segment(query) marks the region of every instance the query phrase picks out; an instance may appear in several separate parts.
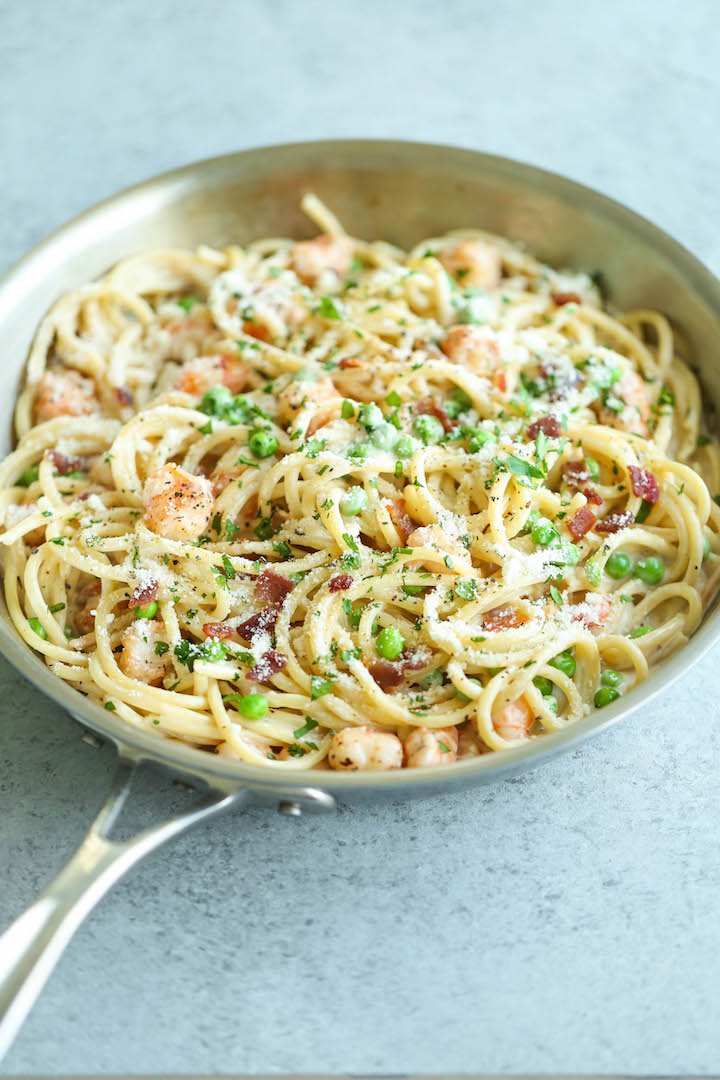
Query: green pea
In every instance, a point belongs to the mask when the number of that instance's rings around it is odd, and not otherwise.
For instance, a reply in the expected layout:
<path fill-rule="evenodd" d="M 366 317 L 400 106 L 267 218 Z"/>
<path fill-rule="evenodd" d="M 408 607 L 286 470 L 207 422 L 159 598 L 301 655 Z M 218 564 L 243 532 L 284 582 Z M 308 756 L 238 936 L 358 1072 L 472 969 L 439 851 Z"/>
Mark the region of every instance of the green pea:
<path fill-rule="evenodd" d="M 444 436 L 444 429 L 442 423 L 435 416 L 428 414 L 422 414 L 415 418 L 413 425 L 413 431 L 424 444 L 436 443 Z"/>
<path fill-rule="evenodd" d="M 340 509 L 343 514 L 349 516 L 354 516 L 359 514 L 366 510 L 368 505 L 368 497 L 364 488 L 360 486 L 353 486 L 340 498 Z"/>
<path fill-rule="evenodd" d="M 152 619 L 156 614 L 158 609 L 158 605 L 156 601 L 153 601 L 144 607 L 136 606 L 134 610 L 135 618 L 138 619 Z"/>
<path fill-rule="evenodd" d="M 47 640 L 47 632 L 38 618 L 29 618 L 29 627 L 43 640 Z"/>
<path fill-rule="evenodd" d="M 371 431 L 370 438 L 372 445 L 381 450 L 389 450 L 393 448 L 397 442 L 399 437 L 397 429 L 391 424 L 387 423 L 383 423 Z"/>
<path fill-rule="evenodd" d="M 631 568 L 631 561 L 629 556 L 625 553 L 616 551 L 611 554 L 607 560 L 605 566 L 605 571 L 612 579 L 619 580 L 627 576 Z"/>
<path fill-rule="evenodd" d="M 558 709 L 558 705 L 557 701 L 555 697 L 551 695 L 544 695 L 543 700 L 548 709 L 554 714 L 557 714 Z"/>
<path fill-rule="evenodd" d="M 621 696 L 619 691 L 613 687 L 603 686 L 595 693 L 594 702 L 596 708 L 602 708 L 615 701 Z"/>
<path fill-rule="evenodd" d="M 454 687 L 454 693 L 457 698 L 464 702 L 470 702 L 472 699 L 464 694 L 456 687 Z M 468 677 L 467 681 L 481 689 L 483 688 L 481 681 L 472 677 Z"/>
<path fill-rule="evenodd" d="M 34 483 L 38 480 L 39 472 L 39 464 L 35 464 L 26 470 L 21 476 L 18 481 L 18 486 L 28 487 L 33 483 Z"/>
<path fill-rule="evenodd" d="M 703 544 L 703 561 L 708 558 L 711 553 L 712 555 L 712 547 L 710 541 L 708 537 L 704 537 Z"/>
<path fill-rule="evenodd" d="M 469 410 L 472 405 L 472 400 L 468 394 L 459 387 L 456 387 L 451 394 L 444 406 L 449 418 L 453 419 L 457 418 L 460 414 Z"/>
<path fill-rule="evenodd" d="M 225 411 L 233 402 L 233 396 L 228 388 L 223 385 L 216 385 L 208 389 L 203 396 L 200 405 L 200 410 L 207 415 L 220 417 Z"/>
<path fill-rule="evenodd" d="M 539 517 L 533 526 L 531 532 L 532 540 L 536 545 L 545 547 L 551 544 L 559 535 L 553 524 L 546 517 Z"/>
<path fill-rule="evenodd" d="M 404 435 L 398 440 L 395 451 L 399 458 L 404 459 L 410 458 L 416 451 L 419 445 L 417 441 L 412 436 Z"/>
<path fill-rule="evenodd" d="M 580 551 L 578 547 L 570 542 L 560 544 L 560 551 L 565 565 L 570 566 L 576 566 L 580 557 Z"/>
<path fill-rule="evenodd" d="M 586 579 L 591 586 L 597 586 L 601 583 L 602 575 L 602 571 L 597 561 L 593 556 L 586 561 L 584 568 Z"/>
<path fill-rule="evenodd" d="M 394 660 L 398 658 L 402 652 L 405 644 L 403 636 L 396 627 L 389 626 L 384 628 L 379 634 L 376 641 L 376 650 L 379 656 L 388 660 Z"/>
<path fill-rule="evenodd" d="M 255 720 L 263 718 L 268 713 L 268 701 L 264 694 L 248 694 L 240 699 L 236 704 L 237 710 L 242 716 L 248 719 Z"/>
<path fill-rule="evenodd" d="M 536 676 L 533 680 L 533 684 L 540 692 L 543 697 L 551 695 L 553 688 L 553 684 L 551 680 L 546 677 L 540 676 Z"/>
<path fill-rule="evenodd" d="M 352 404 L 349 400 L 345 399 L 342 403 L 341 410 L 341 417 L 344 419 L 350 419 L 354 417 L 354 408 Z"/>
<path fill-rule="evenodd" d="M 524 526 L 521 531 L 521 534 L 525 535 L 531 532 L 532 529 L 541 517 L 540 511 L 534 507 L 529 513 Z"/>
<path fill-rule="evenodd" d="M 254 457 L 260 459 L 264 459 L 273 455 L 277 452 L 279 445 L 278 441 L 274 434 L 267 430 L 256 430 L 250 436 L 248 442 L 249 448 Z"/>
<path fill-rule="evenodd" d="M 576 669 L 576 662 L 569 650 L 559 654 L 549 661 L 549 665 L 554 667 L 570 678 L 574 676 Z"/>
<path fill-rule="evenodd" d="M 384 417 L 381 409 L 374 403 L 361 405 L 358 415 L 359 422 L 365 426 L 368 431 L 372 430 L 384 422 Z"/>
<path fill-rule="evenodd" d="M 439 669 L 435 669 L 425 675 L 419 680 L 419 684 L 424 688 L 428 688 L 437 685 L 442 685 L 444 682 L 444 675 L 443 671 Z"/>
<path fill-rule="evenodd" d="M 600 681 L 603 686 L 615 688 L 619 688 L 624 683 L 624 676 L 618 671 L 611 669 L 606 669 L 601 675 Z"/>
<path fill-rule="evenodd" d="M 648 556 L 639 560 L 635 565 L 634 574 L 645 583 L 651 585 L 656 585 L 660 583 L 664 577 L 665 569 L 664 565 L 658 557 L 652 556 Z"/>
<path fill-rule="evenodd" d="M 363 460 L 371 454 L 372 448 L 370 444 L 366 443 L 358 443 L 350 448 L 348 451 L 348 456 L 359 460 Z"/>
<path fill-rule="evenodd" d="M 598 463 L 593 457 L 585 457 L 584 461 L 591 479 L 596 480 L 599 478 L 600 472 L 600 468 Z"/>

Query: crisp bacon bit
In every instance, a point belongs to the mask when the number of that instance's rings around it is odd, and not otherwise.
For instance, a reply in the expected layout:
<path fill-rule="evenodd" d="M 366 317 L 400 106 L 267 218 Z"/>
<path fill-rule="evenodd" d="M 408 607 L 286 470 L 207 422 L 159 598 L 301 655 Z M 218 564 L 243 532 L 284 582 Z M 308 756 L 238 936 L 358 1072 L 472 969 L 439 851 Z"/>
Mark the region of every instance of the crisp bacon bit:
<path fill-rule="evenodd" d="M 428 650 L 424 648 L 416 649 L 405 647 L 400 655 L 399 662 L 404 670 L 420 670 L 424 668 L 428 665 L 430 655 Z"/>
<path fill-rule="evenodd" d="M 384 692 L 395 688 L 401 684 L 403 680 L 403 666 L 399 663 L 388 661 L 378 661 L 368 665 L 368 670 L 371 676 L 377 684 Z"/>
<path fill-rule="evenodd" d="M 134 402 L 134 396 L 128 388 L 123 386 L 115 389 L 116 398 L 119 404 L 123 406 L 131 406 Z"/>
<path fill-rule="evenodd" d="M 603 499 L 595 489 L 589 486 L 584 489 L 584 493 L 589 503 L 596 505 L 602 505 Z"/>
<path fill-rule="evenodd" d="M 502 393 L 506 391 L 507 382 L 505 371 L 497 370 L 493 374 L 493 383 L 496 389 Z"/>
<path fill-rule="evenodd" d="M 567 523 L 568 529 L 574 540 L 580 540 L 591 530 L 595 528 L 597 524 L 597 520 L 594 514 L 588 506 L 584 506 L 579 509 L 569 518 Z"/>
<path fill-rule="evenodd" d="M 631 512 L 626 510 L 626 511 L 614 513 L 602 520 L 597 522 L 595 527 L 597 532 L 602 533 L 615 533 L 633 523 L 634 518 Z"/>
<path fill-rule="evenodd" d="M 271 649 L 252 667 L 248 671 L 246 677 L 248 680 L 263 683 L 268 682 L 272 676 L 284 668 L 288 662 L 288 657 L 276 650 Z"/>
<path fill-rule="evenodd" d="M 590 478 L 590 473 L 584 460 L 581 461 L 571 461 L 565 464 L 565 477 L 569 487 L 574 490 L 582 490 L 588 501 L 595 505 L 601 505 L 603 500 L 594 488 L 585 485 Z"/>
<path fill-rule="evenodd" d="M 532 440 L 536 438 L 541 430 L 546 436 L 555 438 L 560 437 L 562 431 L 560 424 L 556 418 L 551 416 L 545 416 L 539 418 L 529 425 L 526 431 L 527 438 Z"/>
<path fill-rule="evenodd" d="M 420 527 L 420 523 L 407 514 L 406 509 L 406 504 L 404 499 L 400 498 L 390 501 L 387 505 L 388 512 L 391 519 L 397 530 L 403 544 L 407 541 L 408 535 Z"/>
<path fill-rule="evenodd" d="M 344 591 L 350 588 L 353 582 L 352 576 L 348 574 L 339 574 L 330 579 L 329 584 L 329 592 L 337 592 Z"/>
<path fill-rule="evenodd" d="M 237 630 L 238 635 L 245 640 L 252 642 L 255 636 L 259 634 L 272 632 L 275 627 L 279 613 L 279 609 L 275 606 L 271 605 L 262 610 L 242 623 L 238 625 Z"/>
<path fill-rule="evenodd" d="M 255 596 L 258 601 L 263 601 L 271 605 L 281 604 L 285 598 L 294 588 L 294 583 L 285 577 L 267 569 L 260 574 L 255 583 Z"/>
<path fill-rule="evenodd" d="M 264 325 L 252 322 L 244 321 L 242 328 L 244 333 L 260 341 L 268 343 L 272 340 L 270 332 Z"/>
<path fill-rule="evenodd" d="M 575 387 L 581 380 L 580 373 L 574 369 L 570 372 L 551 361 L 543 361 L 540 365 L 540 374 L 547 383 L 548 387 L 546 394 L 549 401 L 553 402 L 566 399 L 569 391 Z"/>
<path fill-rule="evenodd" d="M 529 620 L 529 616 L 515 608 L 502 608 L 489 611 L 481 629 L 493 632 L 516 628 L 525 623 Z"/>
<path fill-rule="evenodd" d="M 414 410 L 415 414 L 427 414 L 432 415 L 438 419 L 441 423 L 445 433 L 449 433 L 458 425 L 459 421 L 450 419 L 445 409 L 438 405 L 433 399 L 428 397 L 420 400 L 416 403 Z"/>
<path fill-rule="evenodd" d="M 341 370 L 358 368 L 363 366 L 363 360 L 357 356 L 348 356 L 350 357 L 345 357 L 340 360 L 338 366 Z"/>
<path fill-rule="evenodd" d="M 207 623 L 203 625 L 203 632 L 207 637 L 221 639 L 232 637 L 235 632 L 234 628 L 226 623 L 221 622 L 217 623 Z"/>
<path fill-rule="evenodd" d="M 563 306 L 569 303 L 582 304 L 582 299 L 576 292 L 558 292 L 553 294 L 553 301 L 556 306 Z"/>
<path fill-rule="evenodd" d="M 656 504 L 660 496 L 659 486 L 657 480 L 650 471 L 631 465 L 628 469 L 634 494 L 641 497 L 647 502 L 651 504 Z"/>
<path fill-rule="evenodd" d="M 69 457 L 56 450 L 52 449 L 46 451 L 46 455 L 53 464 L 59 473 L 64 476 L 73 471 L 84 471 L 88 465 L 83 459 L 76 457 Z"/>
<path fill-rule="evenodd" d="M 136 588 L 128 602 L 128 607 L 144 607 L 156 600 L 158 591 L 158 582 L 154 580 Z"/>

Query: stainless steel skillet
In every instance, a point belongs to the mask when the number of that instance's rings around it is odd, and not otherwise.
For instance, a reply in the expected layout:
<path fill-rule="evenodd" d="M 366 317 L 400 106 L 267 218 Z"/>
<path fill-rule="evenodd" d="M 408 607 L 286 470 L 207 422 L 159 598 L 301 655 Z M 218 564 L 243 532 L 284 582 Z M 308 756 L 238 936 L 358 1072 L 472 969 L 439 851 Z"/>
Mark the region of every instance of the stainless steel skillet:
<path fill-rule="evenodd" d="M 720 367 L 714 361 L 720 338 L 720 283 L 682 247 L 644 219 L 587 188 L 529 166 L 467 150 L 393 141 L 328 141 L 255 149 L 203 162 L 161 176 L 102 203 L 59 230 L 27 255 L 0 283 L 0 375 L 1 455 L 10 449 L 13 405 L 33 331 L 50 304 L 65 290 L 93 279 L 125 255 L 154 247 L 241 242 L 266 235 L 311 235 L 312 229 L 297 207 L 303 191 L 315 190 L 354 233 L 410 245 L 421 237 L 463 225 L 478 225 L 526 243 L 531 250 L 554 264 L 601 271 L 610 299 L 620 307 L 653 306 L 667 313 L 684 333 L 701 373 L 707 401 L 720 404 Z M 257 801 L 291 814 L 331 810 L 337 801 L 428 795 L 498 780 L 570 748 L 644 704 L 697 660 L 720 636 L 720 616 L 714 608 L 690 643 L 626 698 L 568 729 L 512 751 L 436 769 L 377 774 L 277 774 L 265 769 L 237 764 L 130 728 L 56 678 L 15 633 L 3 603 L 0 607 L 0 651 L 28 678 L 85 726 L 118 747 L 118 771 L 109 797 L 74 857 L 41 897 L 0 939 L 0 1056 L 8 1046 L 75 929 L 108 888 L 148 852 L 197 823 L 236 805 Z M 204 793 L 194 806 L 122 843 L 108 838 L 128 790 L 134 768 L 152 762 Z"/>

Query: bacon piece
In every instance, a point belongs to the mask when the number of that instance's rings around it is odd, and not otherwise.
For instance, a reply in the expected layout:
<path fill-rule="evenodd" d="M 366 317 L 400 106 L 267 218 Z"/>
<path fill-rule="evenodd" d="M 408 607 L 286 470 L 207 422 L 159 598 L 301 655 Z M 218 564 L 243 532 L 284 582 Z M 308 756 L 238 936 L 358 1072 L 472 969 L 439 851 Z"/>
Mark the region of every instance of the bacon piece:
<path fill-rule="evenodd" d="M 416 403 L 414 410 L 416 414 L 427 414 L 432 415 L 440 421 L 443 427 L 444 432 L 448 433 L 458 425 L 459 421 L 450 419 L 445 409 L 438 405 L 433 399 L 428 397 L 420 400 Z"/>
<path fill-rule="evenodd" d="M 561 292 L 553 293 L 553 301 L 556 306 L 563 306 L 569 303 L 582 304 L 582 299 L 577 293 L 568 291 L 569 292 Z"/>
<path fill-rule="evenodd" d="M 344 591 L 350 588 L 353 582 L 352 576 L 348 574 L 339 574 L 330 579 L 329 584 L 329 592 L 337 592 Z"/>
<path fill-rule="evenodd" d="M 574 540 L 580 540 L 591 530 L 597 526 L 597 519 L 588 506 L 583 506 L 575 512 L 572 517 L 568 519 L 567 526 Z"/>
<path fill-rule="evenodd" d="M 581 378 L 579 373 L 575 369 L 568 371 L 552 361 L 543 361 L 540 365 L 540 373 L 547 384 L 547 397 L 549 401 L 553 402 L 567 398 L 568 392 L 580 382 Z"/>
<path fill-rule="evenodd" d="M 584 493 L 589 503 L 596 505 L 602 505 L 603 500 L 597 491 L 590 486 L 589 486 L 584 489 Z"/>
<path fill-rule="evenodd" d="M 277 574 L 270 569 L 266 569 L 259 576 L 256 581 L 254 590 L 256 599 L 272 605 L 279 605 L 294 588 L 294 583 L 282 575 Z"/>
<path fill-rule="evenodd" d="M 408 535 L 420 527 L 420 523 L 407 514 L 406 509 L 406 504 L 404 498 L 399 498 L 389 502 L 387 505 L 388 512 L 391 519 L 397 530 L 403 544 L 407 541 Z"/>
<path fill-rule="evenodd" d="M 350 357 L 345 357 L 340 360 L 338 366 L 341 370 L 358 368 L 363 366 L 363 360 L 357 356 L 348 356 Z"/>
<path fill-rule="evenodd" d="M 272 632 L 275 627 L 279 613 L 278 607 L 270 605 L 259 612 L 242 623 L 238 625 L 237 630 L 238 635 L 245 640 L 252 642 L 255 636 L 259 634 Z"/>
<path fill-rule="evenodd" d="M 46 455 L 53 464 L 59 473 L 64 476 L 73 471 L 85 471 L 87 468 L 87 463 L 84 459 L 77 457 L 69 457 L 56 450 L 52 449 L 46 451 Z"/>
<path fill-rule="evenodd" d="M 134 607 L 136 606 L 143 607 L 156 600 L 158 591 L 158 581 L 152 580 L 143 585 L 137 587 L 128 601 L 128 607 Z"/>
<path fill-rule="evenodd" d="M 634 494 L 641 497 L 647 502 L 654 505 L 659 500 L 660 494 L 658 482 L 651 471 L 630 465 L 628 469 Z"/>
<path fill-rule="evenodd" d="M 284 668 L 288 662 L 288 657 L 276 650 L 272 649 L 267 652 L 261 658 L 247 673 L 246 678 L 251 681 L 266 683 L 275 674 Z"/>
<path fill-rule="evenodd" d="M 223 622 L 217 623 L 207 623 L 203 625 L 203 633 L 208 637 L 219 639 L 225 639 L 233 636 L 235 629 L 230 625 Z"/>
<path fill-rule="evenodd" d="M 535 439 L 541 430 L 546 436 L 558 438 L 561 434 L 561 428 L 560 424 L 556 418 L 551 416 L 545 416 L 539 418 L 529 425 L 526 431 L 527 438 L 531 440 Z"/>
<path fill-rule="evenodd" d="M 597 522 L 595 528 L 598 533 L 615 533 L 633 523 L 634 518 L 631 512 L 627 511 L 618 512 L 611 514 L 603 520 Z"/>
<path fill-rule="evenodd" d="M 596 505 L 601 505 L 603 500 L 595 489 L 586 483 L 591 477 L 586 463 L 583 459 L 582 461 L 571 461 L 566 463 L 565 468 L 565 477 L 569 487 L 575 490 L 581 490 L 585 495 L 588 501 Z"/>
<path fill-rule="evenodd" d="M 430 658 L 430 654 L 428 650 L 424 648 L 418 649 L 413 649 L 409 647 L 405 647 L 400 655 L 399 662 L 404 670 L 420 670 L 427 666 Z"/>
<path fill-rule="evenodd" d="M 505 371 L 499 370 L 495 370 L 493 374 L 493 386 L 502 393 L 505 393 L 507 384 Z"/>
<path fill-rule="evenodd" d="M 134 399 L 133 395 L 128 388 L 123 386 L 124 387 L 116 387 L 115 392 L 116 398 L 119 404 L 123 406 L 129 406 L 134 403 Z"/>
<path fill-rule="evenodd" d="M 376 661 L 368 666 L 368 670 L 371 676 L 377 684 L 384 692 L 395 688 L 401 684 L 403 679 L 403 668 L 401 664 L 393 661 Z"/>
<path fill-rule="evenodd" d="M 498 608 L 488 612 L 482 628 L 492 632 L 515 628 L 525 623 L 529 620 L 529 616 L 515 608 Z"/>

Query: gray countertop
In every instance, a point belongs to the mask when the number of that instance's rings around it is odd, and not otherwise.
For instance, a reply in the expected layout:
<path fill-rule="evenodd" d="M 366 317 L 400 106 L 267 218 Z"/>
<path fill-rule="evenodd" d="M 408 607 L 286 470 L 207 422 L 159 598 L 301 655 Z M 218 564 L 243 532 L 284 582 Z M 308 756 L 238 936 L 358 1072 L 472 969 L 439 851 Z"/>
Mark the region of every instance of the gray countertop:
<path fill-rule="evenodd" d="M 5 1072 L 546 1072 L 713 1072 L 720 1067 L 719 983 L 720 767 L 717 696 L 720 650 L 716 649 L 655 705 L 545 769 L 489 789 L 424 802 L 342 810 L 333 817 L 293 820 L 257 811 L 225 818 L 162 851 L 117 887 L 81 929 L 4 1064 Z M 716 270 L 720 270 L 719 185 L 720 20 L 714 0 L 492 2 L 405 0 L 216 3 L 0 0 L 0 163 L 4 208 L 0 218 L 0 263 L 8 264 L 59 222 L 120 187 L 189 160 L 254 144 L 326 136 L 397 136 L 463 144 L 529 160 L 598 187 L 662 224 Z M 5 924 L 28 904 L 72 850 L 107 786 L 112 754 L 84 743 L 78 727 L 0 662 L 2 873 L 0 919 Z M 157 814 L 180 795 L 169 785 L 146 783 L 142 788 L 138 816 Z"/>

